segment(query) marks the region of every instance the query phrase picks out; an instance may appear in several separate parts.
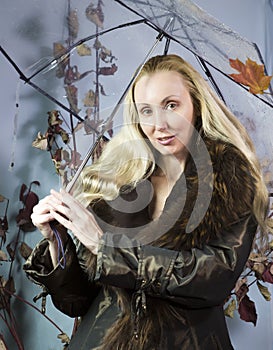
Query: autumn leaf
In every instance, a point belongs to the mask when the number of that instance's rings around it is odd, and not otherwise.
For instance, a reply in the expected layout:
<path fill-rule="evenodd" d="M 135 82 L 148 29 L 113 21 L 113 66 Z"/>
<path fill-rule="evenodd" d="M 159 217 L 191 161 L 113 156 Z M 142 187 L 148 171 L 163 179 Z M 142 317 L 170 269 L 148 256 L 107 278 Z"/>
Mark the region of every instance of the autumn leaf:
<path fill-rule="evenodd" d="M 74 150 L 72 150 L 71 155 L 71 160 L 69 164 L 69 168 L 72 169 L 77 169 L 80 165 L 82 162 L 81 158 L 81 154 L 78 152 Z"/>
<path fill-rule="evenodd" d="M 243 279 L 239 281 L 239 285 L 237 287 L 236 285 L 235 292 L 236 296 L 239 304 L 241 301 L 245 296 L 249 290 L 249 289 L 246 283 L 246 279 Z M 237 283 L 238 285 L 238 282 Z"/>
<path fill-rule="evenodd" d="M 118 69 L 118 68 L 116 64 L 112 64 L 111 67 L 100 67 L 98 71 L 98 74 L 106 76 L 110 75 L 114 75 L 114 74 Z"/>
<path fill-rule="evenodd" d="M 235 299 L 232 299 L 231 301 L 225 309 L 224 312 L 225 316 L 232 318 L 234 317 L 234 312 L 236 309 L 236 303 Z"/>
<path fill-rule="evenodd" d="M 62 333 L 57 336 L 61 341 L 62 343 L 69 344 L 70 340 L 70 339 L 66 333 Z"/>
<path fill-rule="evenodd" d="M 245 64 L 238 59 L 229 59 L 230 66 L 240 72 L 239 74 L 230 74 L 231 77 L 237 82 L 241 84 L 245 85 L 249 87 L 249 91 L 253 94 L 263 94 L 265 90 L 269 87 L 272 76 L 265 75 L 264 70 L 264 65 L 262 64 L 260 65 L 248 58 Z"/>
<path fill-rule="evenodd" d="M 257 317 L 257 316 L 255 304 L 253 301 L 251 301 L 247 294 L 241 300 L 239 304 L 238 311 L 241 319 L 247 322 L 252 322 L 256 327 Z"/>
<path fill-rule="evenodd" d="M 0 349 L 3 350 L 8 350 L 7 346 L 5 342 L 4 338 L 2 334 L 0 334 Z"/>
<path fill-rule="evenodd" d="M 65 87 L 67 98 L 69 102 L 71 108 L 74 112 L 79 113 L 80 111 L 80 110 L 77 105 L 78 105 L 78 99 L 77 97 L 78 91 L 77 87 L 73 85 L 70 85 Z"/>
<path fill-rule="evenodd" d="M 265 300 L 270 301 L 271 299 L 271 294 L 266 286 L 262 285 L 258 280 L 257 283 L 258 288 L 262 295 L 265 299 Z"/>
<path fill-rule="evenodd" d="M 93 107 L 97 106 L 98 102 L 98 101 L 97 97 L 95 93 L 91 88 L 85 95 L 84 99 L 83 100 L 84 106 L 87 107 Z"/>
<path fill-rule="evenodd" d="M 273 284 L 273 278 L 272 269 L 273 263 L 269 263 L 271 264 L 268 264 L 265 270 L 262 275 L 262 278 L 264 282 L 267 282 Z"/>
<path fill-rule="evenodd" d="M 78 36 L 79 24 L 77 12 L 77 10 L 71 10 L 67 18 L 68 29 L 69 31 L 69 36 L 70 36 L 74 39 Z"/>
<path fill-rule="evenodd" d="M 8 261 L 8 257 L 6 253 L 4 251 L 0 250 L 0 261 Z"/>
<path fill-rule="evenodd" d="M 62 56 L 60 57 L 62 58 L 58 58 L 58 63 L 56 73 L 57 78 L 61 78 L 64 77 L 65 71 L 65 69 L 68 63 L 68 56 L 66 53 L 66 49 L 61 43 L 55 42 L 53 45 L 53 54 L 55 58 Z"/>
<path fill-rule="evenodd" d="M 41 132 L 38 132 L 38 134 L 36 138 L 32 143 L 32 146 L 39 149 L 43 150 L 47 150 L 48 145 L 47 136 L 42 134 Z"/>
<path fill-rule="evenodd" d="M 87 45 L 83 43 L 84 44 L 79 45 L 76 47 L 77 51 L 77 52 L 79 55 L 80 56 L 90 56 L 92 53 L 91 48 Z"/>
<path fill-rule="evenodd" d="M 32 213 L 33 207 L 38 203 L 39 199 L 37 195 L 29 189 L 27 187 L 25 184 L 22 184 L 19 197 L 20 201 L 24 204 L 24 208 L 20 209 L 18 214 L 16 217 L 16 221 L 18 226 L 25 232 L 30 232 L 35 230 L 35 226 L 34 226 L 30 217 Z M 36 182 L 31 183 L 39 186 L 40 185 L 38 181 L 34 181 Z"/>
<path fill-rule="evenodd" d="M 13 277 L 11 277 L 7 280 L 5 280 L 1 275 L 1 279 L 0 286 L 1 284 L 0 293 L 0 309 L 4 309 L 8 310 L 10 308 L 10 304 L 11 294 L 14 294 L 16 290 L 15 291 L 15 287 Z"/>
<path fill-rule="evenodd" d="M 95 8 L 93 4 L 91 3 L 86 9 L 85 13 L 88 20 L 89 20 L 99 27 L 99 28 L 103 29 L 104 13 L 103 15 L 102 9 L 100 4 L 100 2 L 96 8 Z"/>
<path fill-rule="evenodd" d="M 19 249 L 20 251 L 21 256 L 25 259 L 29 259 L 28 258 L 30 255 L 32 251 L 32 248 L 28 246 L 25 242 L 21 242 L 23 243 L 21 244 Z"/>

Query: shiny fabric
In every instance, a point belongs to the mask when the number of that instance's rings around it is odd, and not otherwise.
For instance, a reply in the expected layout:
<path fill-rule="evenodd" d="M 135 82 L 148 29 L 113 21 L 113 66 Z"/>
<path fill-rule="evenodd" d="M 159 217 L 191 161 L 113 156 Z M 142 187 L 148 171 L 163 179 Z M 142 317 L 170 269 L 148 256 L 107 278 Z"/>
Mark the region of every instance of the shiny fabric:
<path fill-rule="evenodd" d="M 92 208 L 101 220 L 100 225 L 116 227 L 115 232 L 106 232 L 101 239 L 97 258 L 79 244 L 77 248 L 69 235 L 65 248 L 67 264 L 64 270 L 59 266 L 52 270 L 46 241 L 42 241 L 34 250 L 24 266 L 26 273 L 33 281 L 46 287 L 56 307 L 70 316 L 83 316 L 83 320 L 79 329 L 72 340 L 68 350 L 89 350 L 93 349 L 114 350 L 118 349 L 137 350 L 232 350 L 223 312 L 223 304 L 233 288 L 242 271 L 250 252 L 257 226 L 250 209 L 255 185 L 246 166 L 247 162 L 238 150 L 219 145 L 210 150 L 215 176 L 214 193 L 206 216 L 192 235 L 185 232 L 188 213 L 192 200 L 191 193 L 195 192 L 191 164 L 186 169 L 187 183 L 179 179 L 166 202 L 163 214 L 156 222 L 150 221 L 147 206 L 137 213 L 118 216 L 119 211 L 103 203 Z M 142 226 L 145 233 L 170 224 L 167 222 L 184 202 L 186 209 L 163 237 L 149 244 L 141 244 L 141 234 L 133 238 L 128 228 L 128 235 L 124 234 L 126 228 Z M 128 199 L 128 206 L 136 191 L 128 189 L 122 195 L 123 199 Z M 231 193 L 227 199 L 220 191 L 230 186 Z M 236 163 L 237 177 L 231 175 L 228 171 L 233 172 Z M 111 338 L 105 338 L 105 334 L 110 334 Z M 222 176 L 223 168 L 226 173 Z"/>

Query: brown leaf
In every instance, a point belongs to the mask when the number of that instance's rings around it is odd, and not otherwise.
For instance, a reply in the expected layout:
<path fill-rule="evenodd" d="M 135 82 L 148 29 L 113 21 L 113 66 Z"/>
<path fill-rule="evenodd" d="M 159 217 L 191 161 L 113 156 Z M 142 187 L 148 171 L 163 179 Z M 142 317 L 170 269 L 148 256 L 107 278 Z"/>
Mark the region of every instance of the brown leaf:
<path fill-rule="evenodd" d="M 98 74 L 107 76 L 110 75 L 114 75 L 114 74 L 118 69 L 118 67 L 114 63 L 110 66 L 112 67 L 103 67 L 99 68 L 98 73 Z"/>
<path fill-rule="evenodd" d="M 265 75 L 264 70 L 264 65 L 262 64 L 260 65 L 248 58 L 245 64 L 238 59 L 229 59 L 230 66 L 240 72 L 240 74 L 230 74 L 231 77 L 237 82 L 241 84 L 245 85 L 249 87 L 249 91 L 253 94 L 263 94 L 265 90 L 269 87 L 272 76 Z"/>
<path fill-rule="evenodd" d="M 243 279 L 238 282 L 236 283 L 240 285 L 236 285 L 235 292 L 238 302 L 239 304 L 249 290 L 249 289 L 246 283 L 246 279 Z M 241 281 L 241 283 L 239 282 Z"/>
<path fill-rule="evenodd" d="M 46 135 L 41 134 L 41 132 L 38 132 L 38 134 L 36 138 L 32 143 L 32 146 L 39 149 L 44 150 L 46 151 L 47 149 L 48 144 L 47 137 Z"/>
<path fill-rule="evenodd" d="M 264 282 L 267 282 L 273 284 L 273 275 L 271 269 L 272 271 L 272 266 L 273 264 L 271 263 L 267 265 L 265 270 L 262 275 L 262 278 Z"/>
<path fill-rule="evenodd" d="M 95 93 L 91 88 L 85 95 L 84 99 L 83 100 L 84 106 L 87 107 L 95 107 L 97 104 L 98 100 Z"/>
<path fill-rule="evenodd" d="M 70 36 L 74 39 L 78 36 L 79 24 L 77 12 L 77 10 L 71 10 L 67 18 L 68 29 L 69 31 L 69 36 Z"/>
<path fill-rule="evenodd" d="M 12 261 L 14 260 L 15 256 L 15 252 L 12 246 L 12 243 L 9 243 L 6 247 L 6 249 Z"/>
<path fill-rule="evenodd" d="M 6 253 L 4 251 L 0 250 L 0 261 L 8 261 L 8 257 Z"/>
<path fill-rule="evenodd" d="M 92 54 L 91 48 L 87 45 L 83 43 L 83 44 L 77 46 L 77 53 L 81 56 L 91 56 Z"/>
<path fill-rule="evenodd" d="M 66 49 L 61 43 L 55 42 L 53 45 L 53 54 L 55 58 L 60 57 L 58 60 L 58 63 L 56 73 L 57 78 L 61 78 L 64 77 L 65 71 L 65 69 L 68 63 L 68 59 L 69 55 L 67 54 L 66 53 Z M 62 55 L 64 56 L 61 56 Z"/>
<path fill-rule="evenodd" d="M 232 318 L 234 317 L 234 312 L 236 309 L 236 303 L 235 299 L 232 299 L 231 301 L 225 309 L 224 312 L 225 316 Z"/>
<path fill-rule="evenodd" d="M 69 168 L 73 169 L 77 169 L 78 167 L 82 162 L 81 158 L 81 154 L 78 152 L 74 150 L 72 150 L 71 155 L 71 162 L 69 164 Z"/>
<path fill-rule="evenodd" d="M 266 286 L 262 285 L 259 281 L 257 281 L 257 285 L 259 290 L 265 299 L 265 300 L 270 301 L 271 299 L 271 294 Z"/>
<path fill-rule="evenodd" d="M 79 113 L 80 111 L 80 110 L 77 105 L 78 105 L 78 100 L 77 93 L 78 95 L 78 90 L 74 85 L 70 85 L 65 87 L 67 98 L 69 102 L 71 108 L 75 113 Z"/>
<path fill-rule="evenodd" d="M 28 246 L 24 241 L 20 246 L 20 248 L 19 248 L 21 256 L 25 259 L 29 259 L 28 258 L 30 255 L 32 251 L 32 248 Z"/>
<path fill-rule="evenodd" d="M 91 3 L 86 9 L 85 13 L 88 20 L 89 20 L 99 27 L 99 28 L 103 29 L 103 25 L 104 17 L 100 4 L 100 2 L 96 8 L 95 8 L 93 4 Z"/>
<path fill-rule="evenodd" d="M 2 218 L 0 218 L 0 229 L 5 232 L 6 231 L 8 230 L 8 224 L 7 215 L 6 215 Z M 1 237 L 1 233 L 0 235 Z"/>
<path fill-rule="evenodd" d="M 69 344 L 70 340 L 69 336 L 65 333 L 62 333 L 58 335 L 58 339 L 61 339 L 62 343 L 64 343 Z"/>
<path fill-rule="evenodd" d="M 3 202 L 6 198 L 0 194 L 0 202 Z"/>
<path fill-rule="evenodd" d="M 8 349 L 3 336 L 4 335 L 0 334 L 0 350 L 8 350 Z"/>
<path fill-rule="evenodd" d="M 243 298 L 239 304 L 238 311 L 241 319 L 247 322 L 251 322 L 256 326 L 257 319 L 257 315 L 256 310 L 255 303 L 249 299 L 248 295 L 246 294 Z"/>
<path fill-rule="evenodd" d="M 49 126 L 57 126 L 62 124 L 63 122 L 61 118 L 60 120 L 60 116 L 59 111 L 56 110 L 52 110 L 47 112 L 48 116 L 48 122 Z"/>

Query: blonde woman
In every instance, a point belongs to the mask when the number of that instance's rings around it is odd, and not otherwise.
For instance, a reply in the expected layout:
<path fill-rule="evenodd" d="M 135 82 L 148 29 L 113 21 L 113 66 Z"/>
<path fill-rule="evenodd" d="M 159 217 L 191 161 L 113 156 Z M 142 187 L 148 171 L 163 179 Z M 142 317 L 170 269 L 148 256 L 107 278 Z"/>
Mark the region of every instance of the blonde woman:
<path fill-rule="evenodd" d="M 251 141 L 243 127 L 236 118 L 215 95 L 200 74 L 190 65 L 177 55 L 154 56 L 146 63 L 129 91 L 124 110 L 124 125 L 120 132 L 108 143 L 98 161 L 85 169 L 73 195 L 52 190 L 33 210 L 32 220 L 45 238 L 34 250 L 23 268 L 33 281 L 45 286 L 57 308 L 71 317 L 84 316 L 80 328 L 72 339 L 69 349 L 138 350 L 194 350 L 233 349 L 225 322 L 223 306 L 241 273 L 251 250 L 257 229 L 261 232 L 265 231 L 268 202 L 268 196 Z M 49 222 L 57 219 L 65 250 L 64 258 L 58 259 L 58 244 Z"/>

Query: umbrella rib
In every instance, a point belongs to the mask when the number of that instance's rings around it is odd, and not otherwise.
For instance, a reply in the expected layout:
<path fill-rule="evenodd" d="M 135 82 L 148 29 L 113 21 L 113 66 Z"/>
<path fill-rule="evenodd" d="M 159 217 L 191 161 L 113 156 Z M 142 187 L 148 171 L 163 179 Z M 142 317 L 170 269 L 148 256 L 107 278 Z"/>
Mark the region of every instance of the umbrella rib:
<path fill-rule="evenodd" d="M 31 80 L 32 79 L 42 71 L 51 65 L 53 66 L 53 68 L 69 54 L 70 54 L 72 50 L 76 48 L 78 46 L 88 41 L 103 35 L 107 33 L 109 33 L 117 29 L 120 29 L 124 27 L 137 25 L 146 22 L 146 21 L 145 17 L 143 19 L 131 22 L 127 22 L 111 28 L 97 33 L 84 38 L 78 41 L 66 49 L 65 52 L 58 55 L 49 62 L 34 73 L 27 79 Z"/>
<path fill-rule="evenodd" d="M 70 113 L 80 121 L 82 122 L 83 120 L 82 118 L 78 116 L 75 112 L 67 107 L 50 95 L 45 91 L 35 84 L 28 79 L 20 69 L 17 64 L 13 61 L 6 51 L 4 50 L 2 46 L 0 46 L 0 50 L 1 52 L 7 59 L 15 69 L 18 73 L 21 80 L 22 80 L 29 85 L 35 89 L 43 95 L 61 107 L 65 110 Z M 95 130 L 94 130 L 93 131 L 97 133 L 99 132 Z"/>

